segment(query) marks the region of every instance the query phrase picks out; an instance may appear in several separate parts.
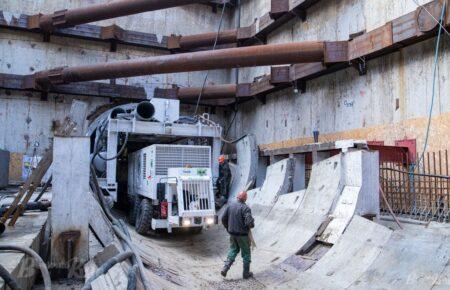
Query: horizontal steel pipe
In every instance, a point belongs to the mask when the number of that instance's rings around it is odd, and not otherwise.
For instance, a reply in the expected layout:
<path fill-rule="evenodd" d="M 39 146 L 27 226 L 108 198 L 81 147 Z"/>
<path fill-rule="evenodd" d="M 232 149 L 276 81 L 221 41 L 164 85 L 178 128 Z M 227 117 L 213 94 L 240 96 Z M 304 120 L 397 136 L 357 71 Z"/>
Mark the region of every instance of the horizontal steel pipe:
<path fill-rule="evenodd" d="M 214 32 L 192 35 L 184 36 L 171 36 L 168 41 L 168 49 L 178 49 L 187 50 L 200 47 L 213 46 L 217 37 L 217 45 L 237 43 L 238 37 L 238 32 L 235 28 L 234 30 L 230 30 L 222 31 L 218 34 Z"/>
<path fill-rule="evenodd" d="M 231 98 L 236 98 L 236 92 L 237 86 L 234 84 L 225 84 L 227 85 L 222 85 L 206 86 L 203 90 L 199 87 L 189 88 L 179 88 L 177 96 L 181 100 L 197 100 L 201 93 L 201 99 L 204 100 L 222 99 Z"/>
<path fill-rule="evenodd" d="M 158 10 L 192 4 L 210 2 L 203 0 L 124 0 L 113 2 L 66 10 L 58 11 L 52 14 L 40 15 L 38 23 L 40 28 L 49 32 L 57 28 L 62 28 L 71 27 L 82 24 L 108 19 L 145 12 Z"/>
<path fill-rule="evenodd" d="M 263 45 L 257 46 L 225 49 L 210 51 L 193 52 L 182 54 L 168 55 L 107 63 L 61 68 L 39 72 L 35 74 L 35 82 L 43 86 L 50 84 L 57 84 L 129 77 L 148 75 L 183 72 L 244 67 L 320 62 L 324 60 L 324 42 L 311 41 L 296 43 Z"/>

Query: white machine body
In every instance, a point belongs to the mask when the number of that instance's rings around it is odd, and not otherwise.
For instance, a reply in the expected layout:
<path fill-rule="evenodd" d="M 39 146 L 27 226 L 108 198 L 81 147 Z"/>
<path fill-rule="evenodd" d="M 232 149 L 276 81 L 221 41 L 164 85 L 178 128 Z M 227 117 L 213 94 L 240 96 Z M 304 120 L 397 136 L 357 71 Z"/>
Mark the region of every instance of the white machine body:
<path fill-rule="evenodd" d="M 154 144 L 131 154 L 128 161 L 128 193 L 138 195 L 150 199 L 155 206 L 160 206 L 163 202 L 167 208 L 167 217 L 158 219 L 152 219 L 152 229 L 165 228 L 170 232 L 173 227 L 203 227 L 217 222 L 216 216 L 211 167 L 211 147 L 207 146 Z"/>

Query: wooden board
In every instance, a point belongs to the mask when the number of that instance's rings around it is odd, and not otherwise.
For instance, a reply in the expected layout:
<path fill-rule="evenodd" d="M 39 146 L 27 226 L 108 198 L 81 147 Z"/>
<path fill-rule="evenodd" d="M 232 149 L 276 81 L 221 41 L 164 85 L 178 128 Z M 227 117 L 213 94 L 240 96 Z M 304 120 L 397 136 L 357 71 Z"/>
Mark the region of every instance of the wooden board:
<path fill-rule="evenodd" d="M 370 141 L 372 140 L 385 141 L 384 145 L 394 145 L 395 140 L 406 139 L 418 139 L 417 148 L 423 148 L 422 140 L 424 140 L 425 131 L 428 122 L 428 118 L 415 118 L 406 120 L 396 123 L 374 126 L 358 129 L 327 134 L 323 134 L 319 136 L 319 142 L 324 143 L 348 139 L 365 140 Z M 450 149 L 448 141 L 444 136 L 449 136 L 450 128 L 450 113 L 446 113 L 432 118 L 432 129 L 428 146 L 428 151 L 435 151 L 445 149 Z M 313 137 L 304 137 L 300 138 L 287 140 L 266 144 L 259 145 L 260 150 L 272 150 L 288 148 L 314 143 Z"/>
<path fill-rule="evenodd" d="M 23 155 L 22 153 L 12 152 L 14 153 L 10 153 L 9 174 L 9 179 L 10 183 L 18 183 L 22 181 L 22 173 Z"/>

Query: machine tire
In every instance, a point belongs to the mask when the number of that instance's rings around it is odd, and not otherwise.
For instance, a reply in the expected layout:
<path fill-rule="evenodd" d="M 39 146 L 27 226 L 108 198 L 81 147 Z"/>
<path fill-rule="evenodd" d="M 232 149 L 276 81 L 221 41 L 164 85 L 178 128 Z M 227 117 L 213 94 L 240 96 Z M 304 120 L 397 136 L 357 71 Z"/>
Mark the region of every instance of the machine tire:
<path fill-rule="evenodd" d="M 131 196 L 131 195 L 129 196 L 131 207 L 129 210 L 128 217 L 128 221 L 131 225 L 135 226 L 136 222 L 136 219 L 139 206 L 140 206 L 141 198 L 136 195 Z"/>
<path fill-rule="evenodd" d="M 152 212 L 152 205 L 150 200 L 145 198 L 140 202 L 140 204 L 138 208 L 137 207 L 136 220 L 136 225 L 135 227 L 137 232 L 142 235 L 146 234 L 151 228 Z"/>

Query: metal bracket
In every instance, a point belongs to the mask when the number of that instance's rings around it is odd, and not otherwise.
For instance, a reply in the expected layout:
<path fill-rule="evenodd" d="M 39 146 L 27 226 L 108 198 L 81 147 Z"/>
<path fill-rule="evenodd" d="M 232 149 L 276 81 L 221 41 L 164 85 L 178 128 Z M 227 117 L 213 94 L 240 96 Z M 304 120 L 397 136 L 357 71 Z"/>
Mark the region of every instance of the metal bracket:
<path fill-rule="evenodd" d="M 292 10 L 292 13 L 296 16 L 300 18 L 302 22 L 305 22 L 307 19 L 307 10 L 305 9 L 301 9 L 295 8 L 297 9 Z"/>
<path fill-rule="evenodd" d="M 110 44 L 110 51 L 112 52 L 116 52 L 117 50 L 117 45 L 119 40 L 123 39 L 124 30 L 120 27 L 116 25 L 109 25 L 111 26 L 102 27 L 100 35 L 101 39 L 106 40 L 108 40 Z"/>
<path fill-rule="evenodd" d="M 81 235 L 79 231 L 68 231 L 60 234 L 59 238 L 63 249 L 64 249 L 65 259 L 66 257 L 66 262 L 71 262 L 74 257 L 75 249 L 78 241 Z"/>
<path fill-rule="evenodd" d="M 304 81 L 298 80 L 300 81 L 295 81 L 293 82 L 294 88 L 294 92 L 296 93 L 300 92 L 302 94 L 306 93 L 306 81 Z"/>
<path fill-rule="evenodd" d="M 351 60 L 351 65 L 358 71 L 360 76 L 366 75 L 367 74 L 367 70 L 366 59 L 363 55 L 363 57 L 361 57 L 352 61 Z"/>
<path fill-rule="evenodd" d="M 66 15 L 67 9 L 63 9 L 65 10 L 56 11 L 52 16 L 52 26 L 54 27 L 63 26 L 65 23 L 66 25 Z"/>
<path fill-rule="evenodd" d="M 256 96 L 253 96 L 253 98 L 259 102 L 264 105 L 266 104 L 267 99 L 266 95 L 260 95 Z"/>

